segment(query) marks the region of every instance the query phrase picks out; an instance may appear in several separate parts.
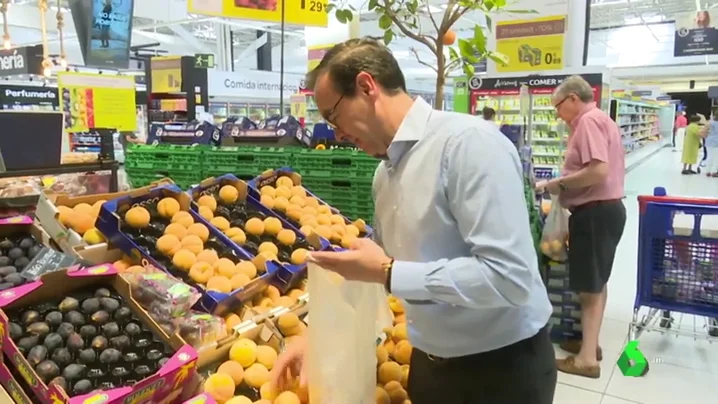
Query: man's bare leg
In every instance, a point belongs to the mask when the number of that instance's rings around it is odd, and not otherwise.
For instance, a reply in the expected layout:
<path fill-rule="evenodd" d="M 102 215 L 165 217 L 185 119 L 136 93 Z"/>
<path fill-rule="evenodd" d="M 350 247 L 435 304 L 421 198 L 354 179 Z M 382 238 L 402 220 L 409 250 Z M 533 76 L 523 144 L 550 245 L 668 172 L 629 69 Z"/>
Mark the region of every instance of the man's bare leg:
<path fill-rule="evenodd" d="M 606 302 L 606 289 L 604 285 L 603 290 L 599 293 L 580 293 L 583 338 L 580 350 L 574 361 L 576 366 L 580 368 L 594 367 L 599 365 L 596 355 L 598 343 L 599 334 Z"/>

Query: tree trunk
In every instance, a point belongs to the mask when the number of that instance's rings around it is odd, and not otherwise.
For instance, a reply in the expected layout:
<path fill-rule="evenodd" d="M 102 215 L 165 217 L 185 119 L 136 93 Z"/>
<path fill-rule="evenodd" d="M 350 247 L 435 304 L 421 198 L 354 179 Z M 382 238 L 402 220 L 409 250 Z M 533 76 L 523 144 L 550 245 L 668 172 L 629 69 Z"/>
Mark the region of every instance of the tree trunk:
<path fill-rule="evenodd" d="M 443 53 L 443 47 L 439 41 L 437 48 L 437 75 L 434 108 L 438 110 L 443 110 L 444 96 L 445 72 L 445 57 Z"/>

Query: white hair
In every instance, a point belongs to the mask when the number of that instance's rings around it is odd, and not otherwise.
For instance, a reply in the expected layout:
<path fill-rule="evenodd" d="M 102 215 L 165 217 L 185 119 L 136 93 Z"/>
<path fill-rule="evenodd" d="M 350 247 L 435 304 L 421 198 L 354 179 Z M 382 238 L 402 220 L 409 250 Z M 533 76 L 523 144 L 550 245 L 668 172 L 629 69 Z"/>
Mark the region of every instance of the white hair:
<path fill-rule="evenodd" d="M 593 89 L 589 83 L 579 75 L 573 75 L 564 80 L 554 91 L 554 98 L 562 98 L 567 96 L 572 93 L 576 95 L 581 101 L 586 103 L 594 101 L 594 96 Z"/>

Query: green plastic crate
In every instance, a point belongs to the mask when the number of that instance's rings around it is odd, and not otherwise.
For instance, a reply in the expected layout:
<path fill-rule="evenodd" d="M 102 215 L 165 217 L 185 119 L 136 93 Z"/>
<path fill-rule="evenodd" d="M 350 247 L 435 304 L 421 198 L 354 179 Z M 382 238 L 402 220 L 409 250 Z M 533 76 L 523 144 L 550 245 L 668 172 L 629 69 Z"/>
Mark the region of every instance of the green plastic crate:
<path fill-rule="evenodd" d="M 128 169 L 126 171 L 130 184 L 133 188 L 145 186 L 156 180 L 167 177 L 171 178 L 177 186 L 183 189 L 188 189 L 193 185 L 200 183 L 205 177 L 202 171 L 171 171 L 149 170 L 144 170 Z"/>
<path fill-rule="evenodd" d="M 345 149 L 319 150 L 314 149 L 298 149 L 294 152 L 292 168 L 303 176 L 313 177 L 334 178 L 350 179 L 359 178 L 373 178 L 376 168 L 381 161 L 360 151 Z"/>
<path fill-rule="evenodd" d="M 264 147 L 254 147 L 238 146 L 236 147 L 208 147 L 204 148 L 204 158 L 203 163 L 206 171 L 231 173 L 230 172 L 254 173 L 255 176 L 265 170 L 278 168 L 291 165 L 292 152 L 290 148 Z"/>
<path fill-rule="evenodd" d="M 371 193 L 372 183 L 372 178 L 345 180 L 347 179 L 306 177 L 302 176 L 302 185 L 321 199 L 330 204 L 339 205 L 344 205 L 351 209 L 356 203 L 356 207 L 365 206 L 372 201 Z"/>
<path fill-rule="evenodd" d="M 203 152 L 201 148 L 191 146 L 173 145 L 141 145 L 129 144 L 125 156 L 125 165 L 127 169 L 144 170 L 161 170 L 184 171 L 200 171 L 202 168 Z"/>

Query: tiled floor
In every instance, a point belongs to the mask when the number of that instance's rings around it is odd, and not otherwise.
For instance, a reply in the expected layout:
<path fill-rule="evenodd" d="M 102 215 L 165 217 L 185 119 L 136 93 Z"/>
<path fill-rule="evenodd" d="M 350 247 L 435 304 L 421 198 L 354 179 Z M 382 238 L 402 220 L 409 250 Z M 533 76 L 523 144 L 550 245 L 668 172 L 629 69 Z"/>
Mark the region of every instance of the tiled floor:
<path fill-rule="evenodd" d="M 626 204 L 628 216 L 625 232 L 618 251 L 609 286 L 609 296 L 601 338 L 604 355 L 601 378 L 595 380 L 560 374 L 555 400 L 555 404 L 622 404 L 631 403 L 654 404 L 713 404 L 718 403 L 718 339 L 712 344 L 705 340 L 673 336 L 654 332 L 644 333 L 639 337 L 640 349 L 650 361 L 650 370 L 646 376 L 640 378 L 623 376 L 614 364 L 627 339 L 628 325 L 632 317 L 636 283 L 636 271 L 638 208 L 636 196 L 640 194 L 652 194 L 654 186 L 664 186 L 669 194 L 683 196 L 718 197 L 718 179 L 708 178 L 703 175 L 685 176 L 680 175 L 680 154 L 669 149 L 663 149 L 626 175 Z M 681 327 L 693 329 L 694 320 L 697 329 L 703 336 L 705 319 L 683 316 Z M 557 358 L 566 355 L 557 347 Z"/>

